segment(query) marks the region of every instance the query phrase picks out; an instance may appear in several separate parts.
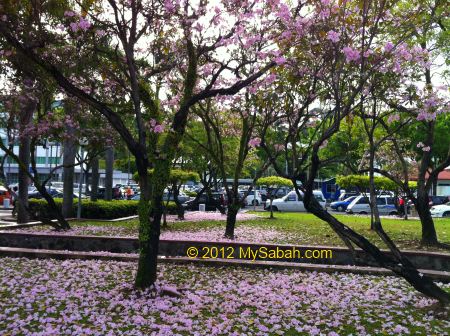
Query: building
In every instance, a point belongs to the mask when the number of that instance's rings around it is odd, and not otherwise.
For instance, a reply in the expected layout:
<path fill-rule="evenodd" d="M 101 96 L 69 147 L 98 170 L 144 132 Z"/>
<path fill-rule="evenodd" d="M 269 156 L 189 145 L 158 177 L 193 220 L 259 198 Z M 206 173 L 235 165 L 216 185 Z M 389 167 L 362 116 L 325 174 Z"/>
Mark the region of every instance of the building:
<path fill-rule="evenodd" d="M 40 180 L 47 178 L 51 171 L 56 167 L 62 164 L 62 145 L 58 143 L 53 143 L 46 146 L 37 146 L 35 152 L 36 168 L 37 168 Z M 6 179 L 6 183 L 9 185 L 17 183 L 18 179 L 19 166 L 11 157 L 7 157 L 4 166 L 4 171 Z M 117 170 L 113 170 L 113 185 L 119 184 L 124 185 L 128 184 L 132 176 Z M 62 167 L 54 171 L 51 182 L 62 181 L 63 169 Z M 99 185 L 104 187 L 105 177 L 105 170 L 100 168 L 99 172 L 100 174 Z M 78 183 L 80 176 L 80 167 L 76 165 L 75 170 L 74 182 Z M 7 145 L 6 135 L 0 129 L 1 140 Z M 18 156 L 19 148 L 18 144 L 13 147 L 14 153 Z M 0 149 L 0 157 L 2 157 L 6 154 Z"/>
<path fill-rule="evenodd" d="M 441 196 L 450 196 L 450 167 L 448 167 L 438 175 L 438 178 L 436 188 L 436 195 Z"/>

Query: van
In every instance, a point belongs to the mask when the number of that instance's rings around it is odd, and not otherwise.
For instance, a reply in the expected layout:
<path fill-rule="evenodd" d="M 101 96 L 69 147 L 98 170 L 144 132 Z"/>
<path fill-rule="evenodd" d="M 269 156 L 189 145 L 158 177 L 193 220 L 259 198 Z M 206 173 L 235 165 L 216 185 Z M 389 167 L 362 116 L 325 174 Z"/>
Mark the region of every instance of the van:
<path fill-rule="evenodd" d="M 303 203 L 303 192 L 300 191 L 300 198 L 295 191 L 291 191 L 284 197 L 273 200 L 272 207 L 274 211 L 299 212 L 305 212 L 306 210 Z M 315 190 L 314 189 L 313 194 L 316 199 L 325 210 L 326 208 L 326 201 L 322 192 L 323 191 Z M 267 210 L 270 210 L 269 202 L 267 202 L 266 207 Z"/>
<path fill-rule="evenodd" d="M 369 202 L 370 198 L 366 196 L 360 195 L 353 200 L 348 206 L 346 212 L 349 214 L 370 214 L 371 210 Z M 395 202 L 395 198 L 391 196 L 380 196 L 376 199 L 378 211 L 380 215 L 397 215 L 398 213 Z"/>

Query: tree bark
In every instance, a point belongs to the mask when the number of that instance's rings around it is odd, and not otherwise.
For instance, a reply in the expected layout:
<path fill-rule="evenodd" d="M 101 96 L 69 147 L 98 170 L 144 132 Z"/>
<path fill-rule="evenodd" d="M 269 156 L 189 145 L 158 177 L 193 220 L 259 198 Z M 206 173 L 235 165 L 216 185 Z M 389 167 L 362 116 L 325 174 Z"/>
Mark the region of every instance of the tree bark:
<path fill-rule="evenodd" d="M 270 219 L 274 219 L 272 204 L 273 204 L 273 198 L 271 195 L 270 200 Z"/>
<path fill-rule="evenodd" d="M 89 195 L 89 189 L 91 182 L 92 178 L 91 171 L 91 166 L 90 164 L 86 164 L 85 178 L 83 179 L 86 181 L 85 184 L 85 189 L 84 191 L 85 195 Z"/>
<path fill-rule="evenodd" d="M 234 233 L 236 222 L 236 218 L 241 205 L 235 201 L 231 203 L 233 204 L 228 205 L 227 220 L 226 224 L 225 237 L 229 239 L 233 239 L 235 238 Z"/>
<path fill-rule="evenodd" d="M 90 197 L 91 201 L 97 201 L 98 197 L 99 176 L 99 161 L 98 156 L 95 156 L 91 161 L 92 170 L 91 173 L 91 193 Z"/>
<path fill-rule="evenodd" d="M 150 197 L 150 185 L 148 179 L 147 167 L 142 165 L 139 161 L 136 162 L 139 175 L 139 183 L 141 191 L 141 195 L 138 207 L 139 225 L 139 254 L 138 269 L 135 280 L 135 287 L 140 288 L 150 287 L 156 281 L 157 273 L 157 256 L 159 244 L 159 235 L 162 212 L 162 198 L 161 196 L 159 211 L 153 209 L 156 208 L 149 203 Z"/>
<path fill-rule="evenodd" d="M 105 174 L 105 200 L 110 201 L 112 200 L 113 194 L 112 196 L 113 181 L 113 177 L 114 155 L 114 148 L 112 147 L 108 147 L 106 151 Z"/>
<path fill-rule="evenodd" d="M 27 223 L 29 220 L 29 214 L 27 210 L 28 206 L 28 194 L 29 178 L 27 174 L 21 169 L 19 169 L 18 174 L 18 190 L 17 219 L 17 223 Z M 20 137 L 19 152 L 18 158 L 28 169 L 30 162 L 30 151 L 31 139 L 28 137 Z"/>
<path fill-rule="evenodd" d="M 172 188 L 174 196 L 174 201 L 176 205 L 177 212 L 177 216 L 179 220 L 183 220 L 185 219 L 184 214 L 184 208 L 178 198 L 180 189 L 181 186 L 177 185 L 178 184 L 173 184 Z"/>
<path fill-rule="evenodd" d="M 63 193 L 62 213 L 65 218 L 73 216 L 73 205 L 74 183 L 74 167 L 76 155 L 77 148 L 76 143 L 74 136 L 74 129 L 68 126 L 67 130 L 68 134 L 68 138 L 64 139 L 63 150 L 63 164 L 69 166 L 63 168 Z"/>
<path fill-rule="evenodd" d="M 428 194 L 418 189 L 417 200 L 415 203 L 416 209 L 420 219 L 422 229 L 421 244 L 426 245 L 437 245 L 438 243 L 437 234 L 435 228 L 433 219 L 432 219 L 429 207 L 429 201 Z"/>
<path fill-rule="evenodd" d="M 30 180 L 27 174 L 23 169 L 19 169 L 18 174 L 18 191 L 19 193 L 17 201 L 18 201 L 17 208 L 17 223 L 25 223 L 29 221 L 28 204 L 28 188 Z M 24 133 L 20 138 L 18 159 L 21 161 L 26 169 L 29 169 L 30 163 L 31 138 Z M 24 107 L 20 116 L 20 124 L 24 129 L 29 126 L 32 121 L 33 114 L 37 107 L 37 102 L 29 98 Z"/>
<path fill-rule="evenodd" d="M 371 211 L 371 230 L 375 230 L 379 226 L 381 226 L 381 221 L 378 209 L 377 202 L 377 198 L 374 179 L 374 172 L 375 150 L 373 140 L 373 131 L 372 134 L 369 134 L 370 141 L 370 148 L 369 171 L 369 189 L 370 199 L 369 199 Z"/>

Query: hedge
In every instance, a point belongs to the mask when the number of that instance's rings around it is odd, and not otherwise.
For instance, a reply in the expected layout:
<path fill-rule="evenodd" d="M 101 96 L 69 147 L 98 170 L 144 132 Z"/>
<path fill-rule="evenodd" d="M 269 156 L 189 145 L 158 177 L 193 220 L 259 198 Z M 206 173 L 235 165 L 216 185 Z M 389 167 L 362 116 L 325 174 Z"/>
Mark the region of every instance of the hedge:
<path fill-rule="evenodd" d="M 91 219 L 112 219 L 137 215 L 138 205 L 139 201 L 129 200 L 115 200 L 109 201 L 101 200 L 93 201 L 82 199 L 82 206 L 81 217 Z M 36 218 L 40 217 L 51 218 L 48 204 L 45 200 L 29 199 L 29 208 Z M 73 204 L 71 212 L 68 217 L 76 217 L 77 214 L 78 200 L 75 200 Z M 169 202 L 168 207 L 168 214 L 176 214 L 176 204 L 173 202 Z M 60 210 L 62 206 L 62 199 L 58 198 L 53 199 Z"/>

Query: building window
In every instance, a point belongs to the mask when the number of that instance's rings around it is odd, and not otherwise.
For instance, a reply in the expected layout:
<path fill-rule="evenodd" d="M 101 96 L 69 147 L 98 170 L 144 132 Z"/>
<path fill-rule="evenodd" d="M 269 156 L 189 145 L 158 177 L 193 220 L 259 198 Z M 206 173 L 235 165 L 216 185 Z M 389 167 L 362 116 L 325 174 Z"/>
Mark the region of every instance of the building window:
<path fill-rule="evenodd" d="M 59 164 L 60 162 L 60 158 L 58 157 L 48 157 L 48 164 Z M 45 164 L 46 162 L 46 157 L 36 157 L 36 164 Z"/>

